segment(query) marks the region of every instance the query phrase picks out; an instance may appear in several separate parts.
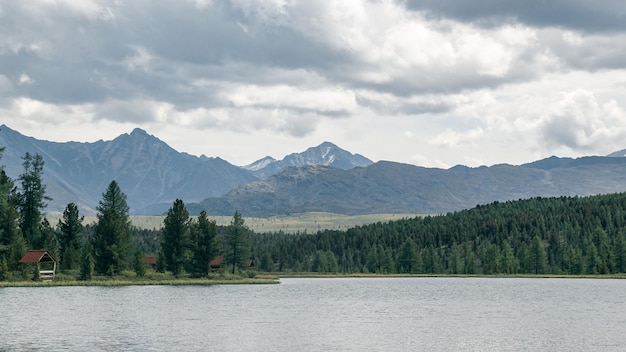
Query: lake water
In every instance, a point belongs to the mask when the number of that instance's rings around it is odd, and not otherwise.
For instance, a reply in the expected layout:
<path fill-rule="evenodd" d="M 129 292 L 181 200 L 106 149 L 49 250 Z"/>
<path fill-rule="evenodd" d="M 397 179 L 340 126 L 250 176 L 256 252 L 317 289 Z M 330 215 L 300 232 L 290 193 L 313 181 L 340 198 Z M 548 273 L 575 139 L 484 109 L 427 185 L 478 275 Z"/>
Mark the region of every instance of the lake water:
<path fill-rule="evenodd" d="M 0 288 L 0 351 L 340 351 L 626 351 L 626 280 L 591 279 L 469 278 L 326 278 L 304 279 L 289 278 L 276 285 L 82 287 Z"/>

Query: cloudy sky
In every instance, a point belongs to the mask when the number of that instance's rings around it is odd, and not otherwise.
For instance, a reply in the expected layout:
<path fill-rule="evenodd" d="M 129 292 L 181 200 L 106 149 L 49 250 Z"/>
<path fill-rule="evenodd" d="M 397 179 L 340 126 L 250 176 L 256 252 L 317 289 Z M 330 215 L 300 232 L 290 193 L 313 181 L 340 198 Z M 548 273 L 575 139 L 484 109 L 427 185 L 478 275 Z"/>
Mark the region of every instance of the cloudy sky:
<path fill-rule="evenodd" d="M 244 165 L 267 155 L 277 158 L 329 141 L 374 160 L 389 160 L 431 167 L 449 167 L 459 164 L 474 166 L 502 163 L 519 164 L 554 155 L 562 156 L 601 155 L 626 148 L 626 2 L 620 0 L 589 1 L 585 0 L 409 0 L 405 1 L 177 0 L 142 1 L 56 0 L 26 1 L 0 0 L 0 123 L 41 140 L 94 142 L 99 139 L 110 140 L 139 126 L 179 151 L 197 155 L 218 156 L 236 165 Z"/>

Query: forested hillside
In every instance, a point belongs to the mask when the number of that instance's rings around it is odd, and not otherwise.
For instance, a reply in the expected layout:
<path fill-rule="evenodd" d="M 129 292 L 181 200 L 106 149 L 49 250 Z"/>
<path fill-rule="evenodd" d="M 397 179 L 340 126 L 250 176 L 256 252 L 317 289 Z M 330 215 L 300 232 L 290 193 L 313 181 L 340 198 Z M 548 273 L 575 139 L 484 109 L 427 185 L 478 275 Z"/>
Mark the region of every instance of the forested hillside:
<path fill-rule="evenodd" d="M 539 198 L 491 204 L 445 215 L 408 219 L 353 228 L 346 231 L 323 231 L 314 235 L 306 234 L 292 235 L 279 233 L 254 235 L 253 250 L 257 256 L 270 255 L 276 265 L 275 270 L 402 273 L 465 274 L 513 274 L 517 273 L 540 274 L 602 274 L 626 272 L 626 193 L 586 197 Z"/>

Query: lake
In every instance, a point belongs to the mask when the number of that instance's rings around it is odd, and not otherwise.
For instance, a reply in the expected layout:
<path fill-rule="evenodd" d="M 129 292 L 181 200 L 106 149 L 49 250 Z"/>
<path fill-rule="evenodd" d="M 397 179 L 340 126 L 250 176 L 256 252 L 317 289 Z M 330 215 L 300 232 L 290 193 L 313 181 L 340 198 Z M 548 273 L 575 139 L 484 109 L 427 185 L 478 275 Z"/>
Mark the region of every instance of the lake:
<path fill-rule="evenodd" d="M 599 279 L 491 278 L 286 278 L 277 285 L 169 286 L 0 288 L 0 351 L 278 351 L 626 351 L 626 280 Z"/>

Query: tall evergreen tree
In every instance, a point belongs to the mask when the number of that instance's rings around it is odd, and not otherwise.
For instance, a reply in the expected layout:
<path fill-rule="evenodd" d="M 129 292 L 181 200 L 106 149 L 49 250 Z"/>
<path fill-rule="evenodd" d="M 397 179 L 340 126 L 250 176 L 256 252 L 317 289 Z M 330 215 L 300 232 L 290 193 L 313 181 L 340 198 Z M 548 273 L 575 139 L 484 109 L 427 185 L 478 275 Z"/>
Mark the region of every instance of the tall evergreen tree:
<path fill-rule="evenodd" d="M 537 234 L 532 240 L 531 244 L 528 250 L 528 261 L 530 270 L 535 274 L 543 274 L 545 270 L 547 263 L 546 251 L 545 246 L 541 238 Z"/>
<path fill-rule="evenodd" d="M 43 157 L 39 154 L 32 155 L 28 152 L 22 157 L 24 172 L 19 178 L 21 189 L 18 195 L 18 201 L 20 217 L 20 227 L 28 245 L 32 248 L 40 248 L 42 245 L 40 237 L 39 225 L 42 219 L 42 211 L 48 205 L 44 202 L 51 199 L 45 195 L 46 187 L 42 181 L 44 162 Z"/>
<path fill-rule="evenodd" d="M 400 248 L 400 252 L 397 259 L 398 271 L 400 273 L 416 273 L 421 270 L 420 265 L 420 259 L 418 253 L 417 245 L 413 239 L 409 238 L 402 244 Z"/>
<path fill-rule="evenodd" d="M 245 262 L 249 260 L 250 247 L 249 242 L 249 229 L 245 224 L 244 220 L 239 212 L 235 211 L 233 218 L 228 228 L 227 246 L 228 244 L 227 262 L 232 265 L 232 273 L 234 274 L 237 266 L 242 266 Z"/>
<path fill-rule="evenodd" d="M 146 272 L 146 264 L 144 260 L 144 255 L 142 251 L 138 249 L 134 252 L 134 253 L 132 261 L 132 265 L 133 269 L 138 277 L 142 277 L 145 276 Z"/>
<path fill-rule="evenodd" d="M 4 167 L 0 166 L 0 262 L 6 263 L 7 270 L 16 270 L 19 266 L 19 261 L 26 251 L 26 243 L 19 229 L 18 224 L 19 215 L 17 207 L 14 201 L 16 199 L 14 182 L 9 178 L 5 172 Z M 6 271 L 4 277 L 8 277 L 10 272 Z M 0 158 L 4 149 L 0 147 Z"/>
<path fill-rule="evenodd" d="M 126 201 L 126 196 L 121 190 L 117 182 L 114 179 L 109 185 L 103 195 L 103 197 L 98 206 L 97 223 L 94 227 L 94 231 L 92 240 L 95 271 L 101 274 L 114 275 L 124 270 L 127 266 L 130 254 L 132 232 L 130 228 L 129 212 L 129 208 Z"/>
<path fill-rule="evenodd" d="M 503 273 L 508 274 L 513 274 L 517 272 L 517 260 L 514 255 L 513 250 L 509 242 L 505 240 L 502 245 L 502 252 L 500 258 L 500 267 Z"/>
<path fill-rule="evenodd" d="M 92 254 L 93 249 L 90 243 L 86 242 L 82 249 L 81 258 L 80 272 L 79 279 L 82 280 L 91 280 L 94 272 L 95 266 L 94 260 Z"/>
<path fill-rule="evenodd" d="M 268 253 L 264 253 L 261 257 L 259 267 L 260 270 L 268 272 L 273 271 L 274 263 L 272 258 L 270 254 Z"/>
<path fill-rule="evenodd" d="M 190 233 L 191 223 L 189 214 L 182 200 L 176 199 L 168 212 L 164 222 L 163 237 L 161 247 L 166 270 L 178 275 L 182 274 L 185 268 L 186 264 L 191 258 L 191 246 Z"/>
<path fill-rule="evenodd" d="M 209 267 L 211 260 L 215 258 L 217 254 L 217 226 L 215 221 L 211 221 L 208 219 L 206 211 L 202 210 L 197 220 L 197 223 L 192 227 L 193 241 L 193 254 L 191 271 L 193 276 L 199 277 L 203 277 L 207 276 L 210 269 Z"/>
<path fill-rule="evenodd" d="M 55 258 L 59 258 L 59 245 L 56 232 L 49 222 L 47 218 L 43 218 L 39 228 L 39 231 L 41 235 L 40 240 L 40 248 L 45 249 Z"/>
<path fill-rule="evenodd" d="M 81 250 L 81 239 L 80 237 L 83 230 L 83 223 L 84 217 L 80 216 L 78 208 L 75 203 L 68 203 L 64 211 L 62 217 L 58 222 L 57 227 L 59 231 L 60 263 L 61 269 L 66 270 L 76 269 L 80 266 Z"/>

